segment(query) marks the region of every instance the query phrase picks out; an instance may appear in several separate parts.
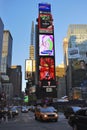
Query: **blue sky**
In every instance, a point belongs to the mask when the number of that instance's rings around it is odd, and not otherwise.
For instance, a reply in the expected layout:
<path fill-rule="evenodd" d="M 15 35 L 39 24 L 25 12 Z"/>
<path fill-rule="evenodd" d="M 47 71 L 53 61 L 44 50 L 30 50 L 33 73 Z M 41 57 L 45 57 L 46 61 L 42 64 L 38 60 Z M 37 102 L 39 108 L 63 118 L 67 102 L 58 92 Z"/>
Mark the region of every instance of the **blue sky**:
<path fill-rule="evenodd" d="M 24 90 L 26 81 L 25 81 L 24 77 L 25 73 L 25 59 L 28 59 L 29 57 L 29 49 L 30 41 L 31 25 L 33 20 L 34 22 L 35 25 L 36 23 L 36 18 L 38 18 L 38 3 L 44 2 L 46 3 L 50 3 L 51 5 L 51 10 L 53 17 L 54 31 L 55 37 L 55 51 L 56 57 L 55 55 L 56 61 L 56 65 L 58 65 L 62 63 L 63 59 L 63 38 L 66 37 L 67 32 L 69 24 L 87 24 L 87 0 L 0 0 L 0 16 L 4 24 L 4 29 L 8 30 L 10 31 L 13 38 L 12 60 L 12 65 L 20 65 L 22 66 L 23 78 L 23 83 L 22 90 Z"/>

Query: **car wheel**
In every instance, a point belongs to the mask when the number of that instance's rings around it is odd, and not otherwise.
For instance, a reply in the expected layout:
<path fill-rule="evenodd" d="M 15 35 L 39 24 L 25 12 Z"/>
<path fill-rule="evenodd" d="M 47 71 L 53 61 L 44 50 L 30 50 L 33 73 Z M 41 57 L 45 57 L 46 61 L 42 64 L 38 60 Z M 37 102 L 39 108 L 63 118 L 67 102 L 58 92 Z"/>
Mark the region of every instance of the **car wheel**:
<path fill-rule="evenodd" d="M 76 123 L 75 125 L 74 123 L 73 130 L 78 130 Z"/>
<path fill-rule="evenodd" d="M 55 122 L 59 121 L 57 120 L 59 119 L 55 119 Z"/>
<path fill-rule="evenodd" d="M 43 121 L 42 117 L 40 117 L 40 121 Z"/>
<path fill-rule="evenodd" d="M 35 116 L 35 120 L 37 120 L 36 114 Z"/>

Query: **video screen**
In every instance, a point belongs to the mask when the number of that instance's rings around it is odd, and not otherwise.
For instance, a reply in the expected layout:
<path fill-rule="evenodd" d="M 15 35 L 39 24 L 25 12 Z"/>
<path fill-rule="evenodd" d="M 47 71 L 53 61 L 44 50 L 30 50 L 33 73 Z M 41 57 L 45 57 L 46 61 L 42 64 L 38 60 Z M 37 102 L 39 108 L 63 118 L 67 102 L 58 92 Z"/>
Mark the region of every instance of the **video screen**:
<path fill-rule="evenodd" d="M 32 66 L 33 68 L 32 60 L 26 59 L 25 62 L 25 78 L 26 80 L 30 78 L 32 78 L 32 73 L 33 69 Z"/>
<path fill-rule="evenodd" d="M 47 3 L 39 3 L 39 12 L 51 12 L 51 5 Z"/>
<path fill-rule="evenodd" d="M 40 80 L 53 80 L 55 77 L 55 73 L 54 60 L 52 57 L 41 57 L 40 60 L 39 73 L 40 71 Z"/>
<path fill-rule="evenodd" d="M 39 21 L 39 29 L 43 28 L 44 29 L 48 29 L 52 30 L 53 29 L 53 25 L 52 16 L 49 14 L 40 14 Z"/>
<path fill-rule="evenodd" d="M 43 34 L 45 35 L 39 35 L 39 55 L 42 56 L 53 56 L 54 54 L 54 44 L 53 46 L 54 40 L 53 35 L 49 35 Z"/>

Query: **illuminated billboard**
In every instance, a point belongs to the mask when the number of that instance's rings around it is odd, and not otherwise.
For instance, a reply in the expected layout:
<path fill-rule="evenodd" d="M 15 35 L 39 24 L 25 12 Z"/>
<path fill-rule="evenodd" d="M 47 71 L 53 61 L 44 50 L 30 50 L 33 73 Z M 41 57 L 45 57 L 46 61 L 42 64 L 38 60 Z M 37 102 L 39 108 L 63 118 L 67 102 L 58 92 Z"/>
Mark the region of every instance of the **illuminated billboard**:
<path fill-rule="evenodd" d="M 80 60 L 74 59 L 76 60 L 72 60 L 72 66 L 74 70 L 76 70 L 81 69 L 86 70 L 86 64 L 84 60 Z"/>
<path fill-rule="evenodd" d="M 46 33 L 44 32 L 51 33 L 53 32 L 53 22 L 51 14 L 40 14 L 39 17 L 39 31 L 41 32 L 43 32 Z"/>
<path fill-rule="evenodd" d="M 40 33 L 39 38 L 39 55 L 42 56 L 53 56 L 54 54 L 54 48 L 53 43 L 54 45 L 54 40 L 53 35 L 45 35 L 47 34 L 41 35 Z"/>
<path fill-rule="evenodd" d="M 30 78 L 32 78 L 32 60 L 27 59 L 25 62 L 25 78 L 26 80 Z"/>
<path fill-rule="evenodd" d="M 28 103 L 29 99 L 28 100 L 28 95 L 25 95 L 24 98 L 24 102 L 27 103 Z"/>
<path fill-rule="evenodd" d="M 51 5 L 47 3 L 39 3 L 39 13 L 42 12 L 40 13 L 45 12 L 51 12 Z"/>
<path fill-rule="evenodd" d="M 54 67 L 55 69 L 54 65 L 55 67 L 54 63 L 54 59 L 51 57 L 41 57 L 40 59 L 39 72 L 40 75 L 38 76 L 40 76 L 39 79 L 40 80 L 53 80 L 55 77 L 55 71 Z"/>
<path fill-rule="evenodd" d="M 32 73 L 35 72 L 35 68 L 36 70 L 35 65 L 35 60 L 30 59 L 26 59 L 28 60 L 25 60 L 25 78 L 26 80 L 30 78 L 32 78 Z"/>

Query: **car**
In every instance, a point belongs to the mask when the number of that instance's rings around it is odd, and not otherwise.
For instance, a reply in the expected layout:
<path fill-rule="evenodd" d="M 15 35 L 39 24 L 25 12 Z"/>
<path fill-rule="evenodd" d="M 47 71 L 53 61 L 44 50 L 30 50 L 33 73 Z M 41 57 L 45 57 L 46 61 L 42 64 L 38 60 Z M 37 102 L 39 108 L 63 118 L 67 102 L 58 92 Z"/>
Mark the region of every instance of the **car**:
<path fill-rule="evenodd" d="M 30 111 L 35 112 L 35 107 L 36 106 L 32 105 L 31 104 Z"/>
<path fill-rule="evenodd" d="M 58 113 L 54 111 L 54 109 L 50 107 L 41 107 L 36 109 L 35 110 L 35 120 L 46 121 L 53 121 L 57 122 L 58 120 Z"/>
<path fill-rule="evenodd" d="M 11 107 L 10 109 L 10 113 L 12 117 L 14 117 L 19 114 L 19 112 L 17 108 L 15 107 Z"/>
<path fill-rule="evenodd" d="M 74 129 L 72 130 L 87 130 L 87 107 L 85 108 L 86 107 L 82 108 L 79 110 L 74 114 L 70 115 L 69 119 L 68 117 L 68 121 L 69 125 Z"/>
<path fill-rule="evenodd" d="M 71 114 L 73 114 L 80 109 L 82 108 L 78 106 L 70 106 L 66 107 L 66 109 L 64 111 L 64 115 L 66 118 L 67 120 Z"/>
<path fill-rule="evenodd" d="M 9 108 L 8 107 L 5 107 L 4 106 L 3 111 L 5 118 L 7 114 L 8 118 L 11 118 L 11 112 Z"/>
<path fill-rule="evenodd" d="M 0 108 L 0 118 L 2 118 L 3 117 L 5 119 L 7 115 L 8 119 L 15 116 L 16 114 L 14 112 L 13 108 L 3 107 L 4 108 Z"/>
<path fill-rule="evenodd" d="M 28 112 L 28 108 L 26 106 L 22 106 L 21 111 L 23 113 L 27 113 Z"/>
<path fill-rule="evenodd" d="M 0 121 L 2 117 L 5 119 L 4 109 L 2 108 L 0 108 Z"/>
<path fill-rule="evenodd" d="M 0 108 L 0 117 L 4 117 L 5 119 L 6 115 L 9 116 L 10 115 L 10 111 L 9 111 L 8 107 L 2 107 L 4 108 Z"/>

